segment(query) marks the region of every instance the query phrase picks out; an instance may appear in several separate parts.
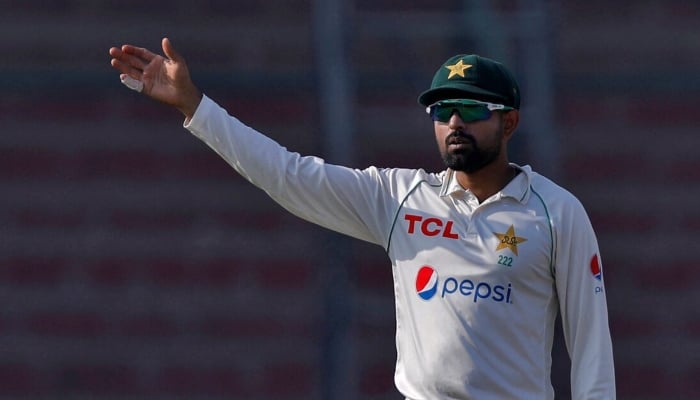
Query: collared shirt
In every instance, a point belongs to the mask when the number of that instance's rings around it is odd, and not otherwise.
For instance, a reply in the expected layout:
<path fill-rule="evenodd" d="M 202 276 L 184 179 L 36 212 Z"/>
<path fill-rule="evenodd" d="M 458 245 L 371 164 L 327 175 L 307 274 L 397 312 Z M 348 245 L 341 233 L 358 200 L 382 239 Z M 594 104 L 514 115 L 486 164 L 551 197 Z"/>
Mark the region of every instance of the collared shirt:
<path fill-rule="evenodd" d="M 362 170 L 328 164 L 318 157 L 305 157 L 289 151 L 229 115 L 205 96 L 191 121 L 186 121 L 185 127 L 219 153 L 234 169 L 295 215 L 335 231 L 383 246 L 393 267 L 397 330 L 396 388 L 408 399 L 553 399 L 553 390 L 550 381 L 551 351 L 556 314 L 561 313 L 565 338 L 572 361 L 572 397 L 576 399 L 615 399 L 615 390 L 612 348 L 608 326 L 606 300 L 597 241 L 584 208 L 573 195 L 525 166 L 515 166 L 521 172 L 497 193 L 480 203 L 471 192 L 460 187 L 451 170 L 433 174 L 420 169 L 370 168 Z"/>

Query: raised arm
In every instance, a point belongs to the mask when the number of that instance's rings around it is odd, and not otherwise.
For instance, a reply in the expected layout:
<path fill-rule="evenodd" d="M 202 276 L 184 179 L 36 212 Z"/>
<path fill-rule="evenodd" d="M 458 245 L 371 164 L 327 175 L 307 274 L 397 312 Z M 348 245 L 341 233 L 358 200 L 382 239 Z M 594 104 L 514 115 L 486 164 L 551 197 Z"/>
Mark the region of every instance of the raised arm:
<path fill-rule="evenodd" d="M 185 60 L 174 48 L 168 38 L 162 38 L 162 49 L 165 57 L 154 53 L 147 49 L 126 44 L 119 47 L 110 48 L 109 53 L 112 58 L 111 65 L 121 73 L 120 78 L 130 87 L 156 100 L 176 108 L 188 118 L 193 116 L 202 97 L 200 90 L 192 82 Z"/>

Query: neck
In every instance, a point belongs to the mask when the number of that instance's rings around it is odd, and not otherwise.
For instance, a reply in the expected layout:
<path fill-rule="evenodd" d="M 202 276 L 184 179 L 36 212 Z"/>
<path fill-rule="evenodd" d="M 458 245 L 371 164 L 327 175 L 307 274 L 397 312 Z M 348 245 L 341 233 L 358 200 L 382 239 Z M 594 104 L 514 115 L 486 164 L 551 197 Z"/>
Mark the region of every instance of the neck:
<path fill-rule="evenodd" d="M 471 191 L 481 203 L 505 187 L 517 174 L 517 170 L 506 161 L 495 162 L 475 172 L 469 173 L 462 171 L 455 171 L 455 175 L 458 182 L 462 187 Z"/>

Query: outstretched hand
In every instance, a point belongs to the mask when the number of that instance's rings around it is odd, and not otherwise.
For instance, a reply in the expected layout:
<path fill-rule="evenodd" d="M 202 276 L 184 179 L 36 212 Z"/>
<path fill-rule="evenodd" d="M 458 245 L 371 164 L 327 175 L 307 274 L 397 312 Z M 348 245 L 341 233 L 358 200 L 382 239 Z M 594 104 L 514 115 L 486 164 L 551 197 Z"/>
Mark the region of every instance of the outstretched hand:
<path fill-rule="evenodd" d="M 183 57 L 176 52 L 169 39 L 165 38 L 162 41 L 162 47 L 165 57 L 153 53 L 147 49 L 130 45 L 124 45 L 120 48 L 114 47 L 110 48 L 109 53 L 112 58 L 111 65 L 121 73 L 120 77 L 128 76 L 139 81 L 143 84 L 142 92 L 152 98 L 177 108 L 188 118 L 192 117 L 202 97 L 201 93 L 191 80 L 187 66 Z"/>

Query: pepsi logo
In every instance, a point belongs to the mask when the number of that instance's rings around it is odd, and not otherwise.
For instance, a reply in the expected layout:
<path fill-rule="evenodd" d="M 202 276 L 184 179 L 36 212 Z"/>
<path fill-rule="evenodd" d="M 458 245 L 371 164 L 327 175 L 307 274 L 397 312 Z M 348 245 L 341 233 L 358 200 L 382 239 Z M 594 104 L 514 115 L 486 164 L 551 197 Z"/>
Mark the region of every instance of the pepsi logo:
<path fill-rule="evenodd" d="M 512 304 L 512 297 L 514 290 L 512 283 L 502 284 L 498 284 L 491 282 L 479 281 L 466 277 L 454 277 L 448 276 L 443 278 L 441 284 L 437 271 L 431 266 L 424 265 L 418 271 L 416 277 L 416 291 L 419 297 L 426 301 L 431 299 L 437 295 L 441 298 L 456 296 L 469 299 L 475 303 L 487 300 L 502 304 Z"/>
<path fill-rule="evenodd" d="M 602 273 L 598 256 L 596 253 L 592 258 L 590 262 L 590 268 L 591 272 L 595 279 L 602 281 Z"/>
<path fill-rule="evenodd" d="M 428 266 L 424 266 L 420 268 L 416 277 L 416 290 L 418 294 L 422 299 L 427 300 L 431 299 L 435 295 L 437 291 L 438 285 L 438 274 L 432 267 Z"/>

